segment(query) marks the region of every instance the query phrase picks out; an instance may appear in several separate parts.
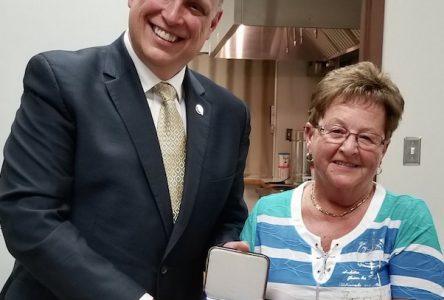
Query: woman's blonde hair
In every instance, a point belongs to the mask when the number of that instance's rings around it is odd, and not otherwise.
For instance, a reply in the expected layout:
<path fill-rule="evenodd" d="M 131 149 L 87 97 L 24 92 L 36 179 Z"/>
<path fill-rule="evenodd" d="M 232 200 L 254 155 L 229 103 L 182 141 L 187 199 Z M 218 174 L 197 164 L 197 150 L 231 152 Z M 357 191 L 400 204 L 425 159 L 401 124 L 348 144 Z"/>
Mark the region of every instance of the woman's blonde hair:
<path fill-rule="evenodd" d="M 362 62 L 348 66 L 331 71 L 317 84 L 316 89 L 312 96 L 309 109 L 309 122 L 316 126 L 334 100 L 341 103 L 345 103 L 364 98 L 366 102 L 383 106 L 385 110 L 385 133 L 386 139 L 390 138 L 392 134 L 397 128 L 404 109 L 404 101 L 397 86 L 391 80 L 388 75 L 382 72 L 371 62 Z"/>

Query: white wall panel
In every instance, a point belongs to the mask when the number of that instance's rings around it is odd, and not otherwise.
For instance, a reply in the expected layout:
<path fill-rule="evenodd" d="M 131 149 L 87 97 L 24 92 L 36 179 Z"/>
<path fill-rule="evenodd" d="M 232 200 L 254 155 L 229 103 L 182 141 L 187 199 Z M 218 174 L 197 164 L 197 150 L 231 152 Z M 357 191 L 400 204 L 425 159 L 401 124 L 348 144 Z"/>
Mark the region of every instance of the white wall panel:
<path fill-rule="evenodd" d="M 24 1 L 6 0 L 0 0 L 0 71 L 0 162 L 3 161 L 3 146 L 10 131 L 10 127 L 20 102 L 20 98 L 22 91 L 22 80 L 26 64 L 33 55 L 43 51 L 55 49 L 68 49 L 73 50 L 91 46 L 108 44 L 115 40 L 127 27 L 127 18 L 128 10 L 126 1 L 94 0 L 77 0 L 73 1 L 53 0 L 28 0 Z M 13 266 L 13 259 L 7 252 L 2 235 L 0 235 L 0 287 L 3 285 Z"/>
<path fill-rule="evenodd" d="M 383 172 L 379 177 L 379 181 L 389 189 L 396 192 L 416 195 L 426 200 L 432 212 L 442 247 L 444 243 L 444 203 L 443 199 L 444 145 L 444 63 L 442 59 L 444 52 L 444 36 L 442 32 L 444 25 L 444 0 L 386 0 L 385 22 L 383 48 L 383 69 L 388 72 L 399 87 L 404 97 L 406 103 L 404 116 L 399 127 L 394 136 L 382 166 Z M 411 136 L 422 138 L 421 161 L 420 166 L 403 166 L 403 138 Z"/>

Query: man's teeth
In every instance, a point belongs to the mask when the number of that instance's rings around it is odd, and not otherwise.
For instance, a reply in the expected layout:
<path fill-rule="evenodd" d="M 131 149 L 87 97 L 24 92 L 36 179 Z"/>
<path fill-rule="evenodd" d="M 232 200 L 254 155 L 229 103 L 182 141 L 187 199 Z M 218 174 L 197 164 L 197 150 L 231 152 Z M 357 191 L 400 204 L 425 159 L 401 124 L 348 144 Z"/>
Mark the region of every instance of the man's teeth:
<path fill-rule="evenodd" d="M 171 34 L 163 30 L 158 27 L 155 27 L 154 30 L 155 34 L 161 38 L 167 41 L 171 42 L 175 42 L 177 40 L 177 36 Z"/>

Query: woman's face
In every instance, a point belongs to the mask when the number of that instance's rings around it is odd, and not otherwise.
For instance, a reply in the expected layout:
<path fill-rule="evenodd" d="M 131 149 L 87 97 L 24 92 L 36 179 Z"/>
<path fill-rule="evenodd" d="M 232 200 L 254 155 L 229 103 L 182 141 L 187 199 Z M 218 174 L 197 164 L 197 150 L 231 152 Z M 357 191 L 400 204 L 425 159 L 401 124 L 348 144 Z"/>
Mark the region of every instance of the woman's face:
<path fill-rule="evenodd" d="M 327 136 L 320 133 L 319 129 L 315 128 L 313 124 L 307 123 L 306 125 L 305 134 L 308 150 L 312 154 L 314 162 L 313 163 L 316 180 L 321 181 L 321 184 L 328 184 L 332 187 L 337 188 L 346 188 L 351 189 L 368 185 L 373 179 L 385 153 L 388 145 L 388 141 L 369 150 L 360 148 L 357 142 L 356 135 L 350 134 L 343 143 L 333 143 L 329 141 Z M 324 116 L 319 122 L 318 126 L 332 125 L 336 125 L 346 129 L 351 133 L 362 134 L 374 134 L 384 137 L 385 115 L 385 111 L 382 106 L 369 103 L 364 100 L 358 98 L 348 103 L 340 103 L 336 99 L 326 111 Z"/>

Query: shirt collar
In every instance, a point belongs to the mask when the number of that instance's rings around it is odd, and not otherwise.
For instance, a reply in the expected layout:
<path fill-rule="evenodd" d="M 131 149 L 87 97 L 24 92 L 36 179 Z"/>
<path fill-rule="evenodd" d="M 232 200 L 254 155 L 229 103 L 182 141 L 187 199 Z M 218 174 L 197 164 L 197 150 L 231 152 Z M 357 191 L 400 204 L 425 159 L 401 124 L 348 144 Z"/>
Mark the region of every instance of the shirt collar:
<path fill-rule="evenodd" d="M 140 80 L 143 89 L 145 93 L 157 84 L 162 81 L 142 62 L 136 54 L 133 48 L 131 43 L 129 34 L 127 29 L 124 34 L 124 43 L 127 50 L 134 64 Z M 181 102 L 183 93 L 182 89 L 182 85 L 185 74 L 186 66 L 174 76 L 166 81 L 174 87 L 177 93 L 178 101 Z"/>

